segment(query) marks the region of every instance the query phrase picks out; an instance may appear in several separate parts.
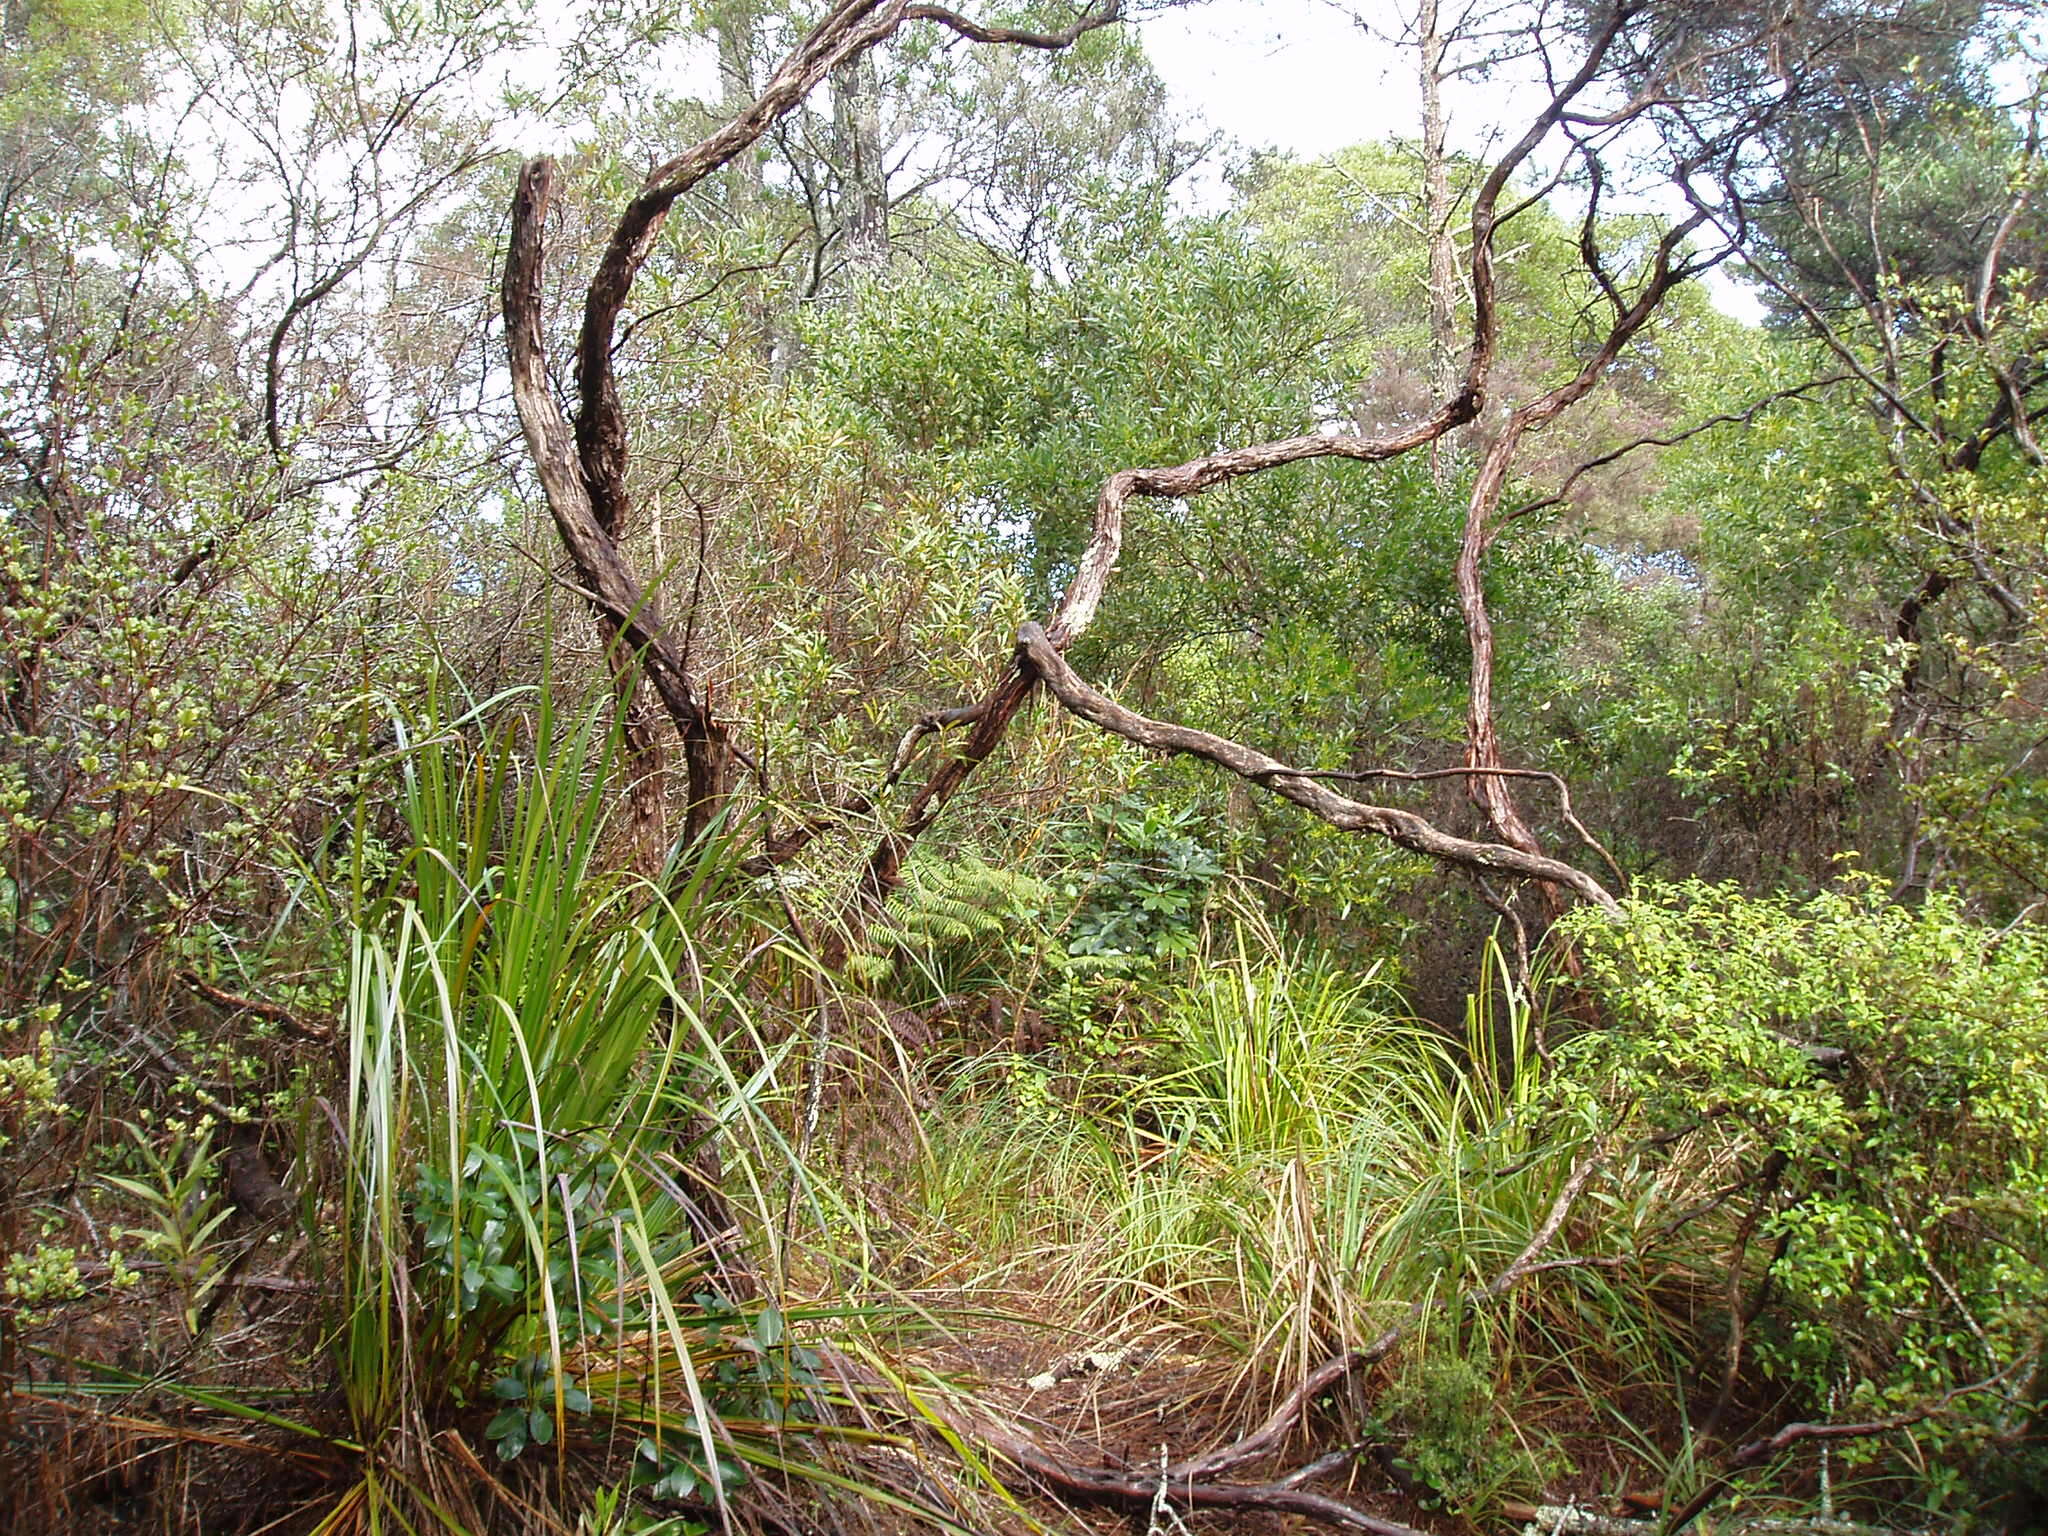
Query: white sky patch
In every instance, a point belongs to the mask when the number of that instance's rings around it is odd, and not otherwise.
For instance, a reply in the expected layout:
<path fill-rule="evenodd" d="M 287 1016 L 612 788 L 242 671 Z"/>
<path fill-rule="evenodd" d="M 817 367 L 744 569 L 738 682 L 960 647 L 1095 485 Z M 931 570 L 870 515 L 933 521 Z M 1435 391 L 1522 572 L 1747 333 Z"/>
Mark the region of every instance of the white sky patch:
<path fill-rule="evenodd" d="M 1421 98 L 1413 53 L 1391 41 L 1409 9 L 1386 0 L 1358 0 L 1349 8 L 1323 0 L 1211 0 L 1207 3 L 1152 16 L 1142 23 L 1145 46 L 1176 104 L 1251 149 L 1278 149 L 1300 158 L 1318 158 L 1356 144 L 1420 136 Z M 1492 79 L 1451 87 L 1447 94 L 1447 136 L 1453 150 L 1483 157 L 1494 148 L 1502 127 L 1528 120 L 1544 101 L 1540 88 L 1505 71 Z M 1703 279 L 1717 309 L 1749 324 L 1760 322 L 1764 308 L 1755 291 L 1725 265 Z M 1220 189 L 1198 186 L 1196 201 L 1220 196 Z M 1675 210 L 1658 201 L 1651 206 L 1668 215 Z M 1378 34 L 1358 22 L 1361 15 L 1371 22 Z"/>
<path fill-rule="evenodd" d="M 1208 4 L 1147 18 L 1142 26 L 1146 48 L 1173 95 L 1212 125 L 1249 146 L 1278 148 L 1305 157 L 1323 156 L 1356 144 L 1419 133 L 1420 99 L 1411 59 L 1372 36 L 1336 7 L 1316 0 L 1213 0 Z M 1398 24 L 1392 6 L 1385 6 L 1389 23 Z"/>

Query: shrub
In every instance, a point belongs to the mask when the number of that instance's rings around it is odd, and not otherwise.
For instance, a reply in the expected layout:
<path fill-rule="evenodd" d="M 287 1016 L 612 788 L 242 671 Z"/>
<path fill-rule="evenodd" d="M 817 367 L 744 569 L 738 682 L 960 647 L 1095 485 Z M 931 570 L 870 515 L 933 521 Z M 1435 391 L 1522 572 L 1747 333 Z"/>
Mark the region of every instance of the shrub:
<path fill-rule="evenodd" d="M 1757 1363 L 1818 1403 L 1834 1392 L 1855 1418 L 1927 1406 L 1960 1386 L 1995 1379 L 1994 1387 L 1947 1403 L 1942 1422 L 1916 1431 L 1923 1443 L 1947 1441 L 1936 1460 L 1962 1465 L 1970 1443 L 2012 1451 L 2041 1430 L 2027 1379 L 2048 1328 L 2048 948 L 2037 931 L 1986 929 L 1944 896 L 1908 909 L 1863 882 L 1807 899 L 1755 899 L 1702 883 L 1641 891 L 1621 924 L 1578 920 L 1588 975 L 1611 1014 L 1611 1028 L 1585 1033 L 1560 1052 L 1566 1077 L 1581 1093 L 1632 1106 L 1674 1159 L 1713 1169 L 1733 1265 L 1753 1268 L 1754 1302 L 1772 1299 L 1754 1334 Z"/>

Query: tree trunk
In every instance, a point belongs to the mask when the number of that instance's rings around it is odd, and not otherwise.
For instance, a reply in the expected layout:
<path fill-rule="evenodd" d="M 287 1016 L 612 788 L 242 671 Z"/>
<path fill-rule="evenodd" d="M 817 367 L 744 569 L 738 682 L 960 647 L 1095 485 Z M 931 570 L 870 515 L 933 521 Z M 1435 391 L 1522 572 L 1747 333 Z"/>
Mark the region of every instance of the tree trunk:
<path fill-rule="evenodd" d="M 1454 211 L 1450 189 L 1446 145 L 1447 128 L 1442 95 L 1445 43 L 1439 29 L 1439 0 L 1422 0 L 1417 21 L 1419 76 L 1423 105 L 1424 219 L 1428 242 L 1428 307 L 1431 342 L 1429 379 L 1433 400 L 1443 400 L 1457 383 L 1459 338 L 1455 316 L 1458 273 L 1452 223 Z"/>
<path fill-rule="evenodd" d="M 842 188 L 841 224 L 849 261 L 858 269 L 871 271 L 886 266 L 889 250 L 887 180 L 881 124 L 880 80 L 871 54 L 864 52 L 833 72 L 832 89 Z"/>

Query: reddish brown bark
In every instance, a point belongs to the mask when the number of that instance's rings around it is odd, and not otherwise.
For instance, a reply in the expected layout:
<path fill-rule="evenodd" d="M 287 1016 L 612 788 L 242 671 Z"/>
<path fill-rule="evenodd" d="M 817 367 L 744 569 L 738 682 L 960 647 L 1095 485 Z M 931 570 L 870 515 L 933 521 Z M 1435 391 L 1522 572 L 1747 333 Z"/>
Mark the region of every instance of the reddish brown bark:
<path fill-rule="evenodd" d="M 572 430 L 548 384 L 542 326 L 543 231 L 555 167 L 544 158 L 524 166 L 515 197 L 502 295 L 515 407 L 558 533 L 607 638 L 632 654 L 614 659 L 616 686 L 626 730 L 636 840 L 646 841 L 648 816 L 658 812 L 662 753 L 636 709 L 637 671 L 651 683 L 681 741 L 687 781 L 686 840 L 700 836 L 721 813 L 734 786 L 736 757 L 728 726 L 714 718 L 687 647 L 667 633 L 651 595 L 619 550 L 631 511 L 629 438 L 613 360 L 620 316 L 670 208 L 693 187 L 752 147 L 834 70 L 863 56 L 910 20 L 929 21 L 973 40 L 1056 50 L 1121 17 L 1121 0 L 1088 9 L 1061 33 L 1043 34 L 982 25 L 943 8 L 900 0 L 839 0 L 778 68 L 760 94 L 719 130 L 654 168 L 618 219 L 584 297 L 575 368 L 579 404 Z"/>
<path fill-rule="evenodd" d="M 1456 429 L 1476 419 L 1483 407 L 1498 348 L 1499 332 L 1494 242 L 1498 228 L 1520 209 L 1500 213 L 1499 201 L 1515 176 L 1597 77 L 1616 41 L 1640 7 L 1622 5 L 1594 32 L 1579 68 L 1557 87 L 1545 108 L 1493 166 L 1474 195 L 1468 260 L 1473 311 L 1470 347 L 1458 391 L 1409 428 L 1377 437 L 1335 432 L 1306 435 L 1222 451 L 1176 466 L 1123 470 L 1103 483 L 1090 536 L 1071 583 L 1042 631 L 1052 652 L 1063 652 L 1087 630 L 1099 610 L 1123 544 L 1126 507 L 1135 496 L 1165 499 L 1194 496 L 1241 478 L 1306 460 L 1331 457 L 1379 463 L 1439 442 Z M 899 881 L 906 852 L 980 763 L 994 751 L 1038 677 L 1028 660 L 1021 660 L 972 712 L 976 727 L 961 751 L 941 764 L 915 795 L 899 824 L 879 841 L 868 862 L 858 904 L 865 909 L 885 899 Z M 1486 628 L 1484 714 L 1475 714 L 1496 767 L 1499 753 L 1492 726 L 1491 635 L 1482 602 L 1477 611 Z M 1538 853 L 1525 826 L 1520 828 L 1529 846 L 1513 845 L 1522 854 Z M 1591 373 L 1594 380 L 1613 358 L 1609 353 Z M 1497 793 L 1516 827 L 1511 799 Z M 1483 543 L 1474 552 L 1474 571 L 1485 553 Z"/>

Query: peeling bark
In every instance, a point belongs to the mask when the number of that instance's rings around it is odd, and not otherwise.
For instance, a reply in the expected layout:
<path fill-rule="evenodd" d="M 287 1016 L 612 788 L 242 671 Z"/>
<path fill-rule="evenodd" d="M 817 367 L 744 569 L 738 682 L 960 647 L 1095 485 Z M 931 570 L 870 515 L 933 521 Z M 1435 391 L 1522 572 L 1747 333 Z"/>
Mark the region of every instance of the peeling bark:
<path fill-rule="evenodd" d="M 1019 635 L 1020 670 L 1028 668 L 1069 711 L 1114 734 L 1151 749 L 1200 757 L 1286 798 L 1342 830 L 1371 833 L 1444 863 L 1481 872 L 1541 881 L 1564 889 L 1616 915 L 1619 903 L 1597 880 L 1570 865 L 1516 845 L 1476 842 L 1445 833 L 1415 812 L 1357 801 L 1336 792 L 1313 776 L 1236 742 L 1189 727 L 1151 720 L 1124 708 L 1088 686 L 1065 661 L 1039 626 L 1027 623 Z"/>
<path fill-rule="evenodd" d="M 1123 546 L 1125 509 L 1135 496 L 1168 499 L 1197 495 L 1236 479 L 1311 459 L 1331 457 L 1379 463 L 1437 443 L 1481 412 L 1498 349 L 1499 331 L 1494 245 L 1496 233 L 1524 204 L 1501 214 L 1498 203 L 1513 179 L 1598 76 L 1617 40 L 1642 7 L 1622 4 L 1594 32 L 1578 70 L 1556 87 L 1548 104 L 1488 172 L 1474 196 L 1470 240 L 1471 340 L 1458 390 L 1417 424 L 1378 438 L 1346 433 L 1304 435 L 1215 453 L 1177 466 L 1124 470 L 1110 477 L 1100 491 L 1091 533 L 1073 578 L 1042 632 L 1052 652 L 1064 652 L 1094 622 Z M 882 837 L 870 856 L 851 920 L 884 901 L 899 882 L 908 850 L 982 761 L 992 754 L 1038 677 L 1022 659 L 974 709 L 976 728 L 960 751 L 939 766 L 916 793 L 899 823 Z M 1589 388 L 1634 330 L 1617 338 L 1590 371 Z M 1491 740 L 1491 655 L 1489 626 L 1483 724 Z M 1485 548 L 1482 541 L 1473 551 L 1474 579 Z M 1557 400 L 1553 416 L 1585 391 Z M 1642 312 L 1645 322 L 1663 296 L 1660 291 Z M 1530 835 L 1524 854 L 1540 856 Z M 1499 767 L 1497 746 L 1490 748 L 1490 765 Z M 1512 802 L 1496 787 L 1496 797 L 1512 811 Z M 1497 473 L 1503 484 L 1509 459 L 1504 458 Z M 1500 484 L 1495 484 L 1488 509 L 1498 502 Z M 1547 867 L 1570 868 L 1546 859 Z"/>
<path fill-rule="evenodd" d="M 543 232 L 555 165 L 543 157 L 523 166 L 511 213 L 511 230 L 501 293 L 515 408 L 558 534 L 614 652 L 615 683 L 637 786 L 634 819 L 643 823 L 649 810 L 644 785 L 659 784 L 658 750 L 635 717 L 636 674 L 650 681 L 682 744 L 687 781 L 686 840 L 698 838 L 722 812 L 735 784 L 737 755 L 728 727 L 713 716 L 703 684 L 693 673 L 688 640 L 678 643 L 666 630 L 650 593 L 622 555 L 619 543 L 630 515 L 629 440 L 614 364 L 620 315 L 671 206 L 704 179 L 748 151 L 836 70 L 859 61 L 908 21 L 928 21 L 974 41 L 1056 50 L 1122 17 L 1121 0 L 1087 9 L 1063 32 L 1046 34 L 982 25 L 944 8 L 901 0 L 839 0 L 775 71 L 762 92 L 716 132 L 655 167 L 621 214 L 585 293 L 575 361 L 578 407 L 572 428 L 548 383 L 542 322 Z"/>
<path fill-rule="evenodd" d="M 661 616 L 621 553 L 611 530 L 601 521 L 572 433 L 547 381 L 541 331 L 542 230 L 552 189 L 553 161 L 540 158 L 523 168 L 514 204 L 502 296 L 515 408 L 555 525 L 609 644 L 624 648 L 615 666 L 629 669 L 620 689 L 632 731 L 630 671 L 635 668 L 649 679 L 683 741 L 691 796 L 684 832 L 691 838 L 702 832 L 721 806 L 730 776 L 726 733 L 711 717 Z M 647 771 L 645 757 L 631 764 L 636 771 Z"/>

